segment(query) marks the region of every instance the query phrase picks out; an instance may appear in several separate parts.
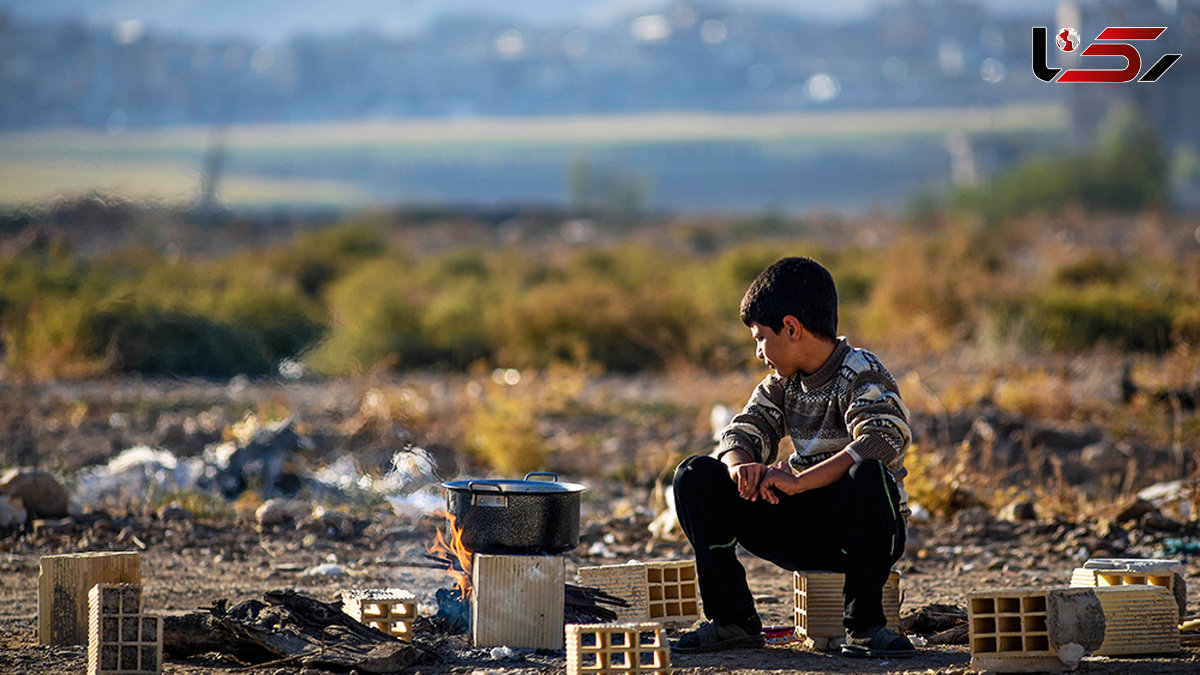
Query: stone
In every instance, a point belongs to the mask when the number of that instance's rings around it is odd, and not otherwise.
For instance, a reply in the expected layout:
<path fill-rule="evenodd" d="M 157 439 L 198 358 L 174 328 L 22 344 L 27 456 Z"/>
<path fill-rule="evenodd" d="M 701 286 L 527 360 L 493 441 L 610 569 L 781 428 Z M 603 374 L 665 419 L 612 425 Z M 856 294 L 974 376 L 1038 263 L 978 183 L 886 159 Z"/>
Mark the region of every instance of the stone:
<path fill-rule="evenodd" d="M 195 518 L 191 511 L 176 503 L 171 503 L 160 508 L 157 513 L 157 517 L 163 521 L 185 521 L 194 520 Z"/>
<path fill-rule="evenodd" d="M 255 519 L 261 531 L 291 524 L 296 520 L 296 514 L 299 507 L 293 500 L 283 499 L 271 499 L 261 505 L 255 512 Z"/>
<path fill-rule="evenodd" d="M 69 514 L 69 495 L 63 486 L 49 473 L 40 469 L 22 468 L 9 470 L 0 480 L 0 494 L 20 498 L 27 513 L 29 519 L 47 518 L 62 518 Z"/>
<path fill-rule="evenodd" d="M 1056 654 L 1059 660 L 1070 669 L 1074 670 L 1078 665 L 1086 653 L 1086 651 L 1082 645 L 1073 642 L 1060 645 L 1056 651 Z"/>
<path fill-rule="evenodd" d="M 27 517 L 27 512 L 24 507 L 21 499 L 17 497 L 6 497 L 0 496 L 0 528 L 6 528 L 19 527 L 25 524 Z"/>
<path fill-rule="evenodd" d="M 1125 471 L 1133 457 L 1131 452 L 1126 448 L 1107 441 L 1102 441 L 1085 446 L 1080 452 L 1080 464 L 1088 467 L 1091 472 L 1107 475 L 1120 475 Z"/>
<path fill-rule="evenodd" d="M 955 513 L 953 519 L 953 524 L 956 529 L 960 529 L 970 526 L 985 526 L 994 523 L 995 519 L 991 513 L 984 507 L 969 507 L 961 510 Z"/>
<path fill-rule="evenodd" d="M 297 531 L 308 532 L 330 538 L 343 538 L 352 536 L 356 533 L 357 525 L 354 518 L 346 514 L 327 510 L 322 507 L 318 506 L 310 515 L 298 521 L 295 526 Z"/>
<path fill-rule="evenodd" d="M 1035 503 L 1031 500 L 1023 498 L 1019 498 L 1011 502 L 1002 509 L 999 515 L 999 519 L 1012 522 L 1033 521 L 1037 521 L 1037 511 Z"/>
<path fill-rule="evenodd" d="M 1179 532 L 1184 529 L 1184 524 L 1156 511 L 1144 514 L 1139 521 L 1141 527 L 1145 530 L 1172 533 Z"/>
<path fill-rule="evenodd" d="M 1138 497 L 1123 508 L 1114 518 L 1115 522 L 1122 523 L 1136 521 L 1148 513 L 1154 513 L 1158 512 L 1158 508 L 1153 504 L 1145 499 Z"/>
<path fill-rule="evenodd" d="M 960 486 L 953 486 L 949 501 L 949 505 L 951 509 L 964 510 L 964 509 L 980 507 L 984 506 L 984 502 L 979 498 L 977 494 L 968 488 Z"/>

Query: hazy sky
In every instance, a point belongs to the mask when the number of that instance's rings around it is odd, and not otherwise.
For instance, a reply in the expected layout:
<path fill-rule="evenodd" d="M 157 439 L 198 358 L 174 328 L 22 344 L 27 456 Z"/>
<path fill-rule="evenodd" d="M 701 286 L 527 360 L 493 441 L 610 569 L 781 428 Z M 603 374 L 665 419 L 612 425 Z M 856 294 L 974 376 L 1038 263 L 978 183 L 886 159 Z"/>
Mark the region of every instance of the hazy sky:
<path fill-rule="evenodd" d="M 513 0 L 506 3 L 495 0 L 0 0 L 0 6 L 23 18 L 55 19 L 70 16 L 92 24 L 107 25 L 138 19 L 150 30 L 209 37 L 237 37 L 276 42 L 298 32 L 316 33 L 337 32 L 370 26 L 392 32 L 403 32 L 417 29 L 439 14 L 485 14 L 544 24 L 557 23 L 604 23 L 614 17 L 650 13 L 668 4 L 668 0 Z M 895 0 L 717 0 L 709 4 L 739 7 L 765 6 L 833 19 L 857 17 L 878 4 Z M 1049 0 L 981 0 L 993 9 L 1010 11 L 1048 5 Z"/>

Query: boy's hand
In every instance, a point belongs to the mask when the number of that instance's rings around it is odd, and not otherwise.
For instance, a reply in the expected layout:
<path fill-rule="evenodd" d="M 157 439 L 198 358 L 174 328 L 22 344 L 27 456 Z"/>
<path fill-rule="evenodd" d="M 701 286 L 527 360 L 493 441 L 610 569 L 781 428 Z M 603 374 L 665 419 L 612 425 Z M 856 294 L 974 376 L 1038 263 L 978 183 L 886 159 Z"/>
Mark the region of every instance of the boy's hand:
<path fill-rule="evenodd" d="M 796 476 L 790 471 L 778 468 L 770 468 L 760 482 L 758 492 L 754 498 L 760 498 L 772 504 L 776 504 L 780 501 L 779 497 L 780 493 L 787 494 L 793 494 L 796 490 Z"/>
<path fill-rule="evenodd" d="M 744 462 L 729 467 L 729 475 L 737 487 L 740 496 L 745 499 L 752 500 L 757 498 L 761 481 L 768 472 L 768 467 L 764 464 L 753 462 Z"/>

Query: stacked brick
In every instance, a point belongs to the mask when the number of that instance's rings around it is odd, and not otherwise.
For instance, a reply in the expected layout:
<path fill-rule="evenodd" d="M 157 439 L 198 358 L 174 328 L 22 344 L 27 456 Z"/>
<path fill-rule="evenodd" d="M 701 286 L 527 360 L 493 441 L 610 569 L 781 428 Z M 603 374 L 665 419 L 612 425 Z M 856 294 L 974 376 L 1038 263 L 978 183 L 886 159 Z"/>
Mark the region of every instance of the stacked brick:
<path fill-rule="evenodd" d="M 969 640 L 973 667 L 994 672 L 1020 672 L 1073 670 L 1085 654 L 1093 652 L 1103 643 L 1105 627 L 1104 613 L 1094 589 L 1074 588 L 1013 588 L 993 591 L 981 591 L 968 594 Z"/>
<path fill-rule="evenodd" d="M 654 621 L 666 624 L 689 623 L 699 618 L 700 610 L 697 575 L 694 560 L 680 561 L 661 561 L 580 568 L 576 577 L 581 585 L 597 589 L 626 601 L 629 606 L 616 609 L 619 620 L 629 622 Z"/>
<path fill-rule="evenodd" d="M 1155 559 L 1115 559 L 1101 558 L 1087 560 L 1083 566 L 1074 570 L 1071 579 L 1070 586 L 1089 587 L 1103 587 L 1127 585 L 1147 585 L 1168 588 L 1178 605 L 1180 621 L 1185 617 L 1187 600 L 1186 583 L 1183 576 L 1184 566 L 1177 560 Z"/>
<path fill-rule="evenodd" d="M 669 649 L 662 625 L 656 622 L 637 623 L 587 624 L 569 624 L 565 627 L 567 659 L 566 668 L 568 675 L 667 675 L 671 672 Z"/>
<path fill-rule="evenodd" d="M 1073 571 L 1069 588 L 1033 589 L 1009 589 L 968 594 L 969 636 L 973 667 L 996 672 L 1019 672 L 1073 669 L 1085 654 L 1117 656 L 1178 653 L 1181 649 L 1179 622 L 1186 610 L 1186 590 L 1179 561 L 1147 559 L 1092 559 Z"/>
<path fill-rule="evenodd" d="M 798 571 L 793 574 L 794 618 L 796 637 L 810 647 L 828 649 L 839 646 L 844 639 L 843 615 L 844 611 L 843 587 L 845 574 L 832 572 L 814 571 Z M 900 575 L 894 571 L 889 577 L 883 589 L 883 606 L 888 628 L 899 632 L 900 596 Z"/>
<path fill-rule="evenodd" d="M 342 606 L 343 612 L 362 623 L 401 640 L 408 642 L 412 640 L 412 626 L 417 617 L 417 601 L 415 595 L 408 591 L 397 589 L 359 589 L 342 592 Z"/>
<path fill-rule="evenodd" d="M 1137 655 L 1178 653 L 1181 649 L 1178 608 L 1173 596 L 1166 587 L 1146 585 L 1120 585 L 1095 589 L 1105 613 L 1106 625 L 1104 643 L 1094 652 L 1099 655 Z"/>
<path fill-rule="evenodd" d="M 1096 653 L 1102 655 L 1134 655 L 1175 653 L 1181 650 L 1179 622 L 1186 613 L 1186 593 L 1182 564 L 1176 560 L 1152 559 L 1101 559 L 1090 559 L 1072 572 L 1071 583 L 1072 587 L 1094 587 L 1104 607 L 1107 623 L 1106 640 Z"/>
<path fill-rule="evenodd" d="M 101 583 L 93 586 L 88 595 L 88 623 L 89 627 L 88 652 L 88 675 L 155 675 L 162 672 L 162 620 L 159 616 L 142 612 L 142 590 L 139 584 L 109 584 Z"/>

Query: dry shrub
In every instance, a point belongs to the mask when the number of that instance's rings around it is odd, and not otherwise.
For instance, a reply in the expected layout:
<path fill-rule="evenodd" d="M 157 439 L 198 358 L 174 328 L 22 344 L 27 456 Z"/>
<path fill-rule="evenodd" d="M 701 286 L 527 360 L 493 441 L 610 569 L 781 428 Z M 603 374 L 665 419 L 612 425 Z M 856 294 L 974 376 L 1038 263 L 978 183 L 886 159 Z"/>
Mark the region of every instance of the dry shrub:
<path fill-rule="evenodd" d="M 347 373 L 366 372 L 383 361 L 404 367 L 426 365 L 432 360 L 433 350 L 422 336 L 420 294 L 413 281 L 409 265 L 390 259 L 380 259 L 365 264 L 332 284 L 325 293 L 333 323 L 329 335 L 306 360 L 317 371 L 331 373 Z"/>
<path fill-rule="evenodd" d="M 615 371 L 634 371 L 647 368 L 661 368 L 677 356 L 699 360 L 706 347 L 698 327 L 707 324 L 689 297 L 668 287 L 645 287 L 636 291 L 586 279 L 544 284 L 509 302 L 498 319 L 498 328 L 502 337 L 497 357 L 502 361 L 524 365 L 545 366 L 558 362 L 593 362 Z"/>
<path fill-rule="evenodd" d="M 912 502 L 923 507 L 932 514 L 950 517 L 959 506 L 956 496 L 962 487 L 963 470 L 962 461 L 951 461 L 935 448 L 924 446 L 914 443 L 907 450 L 905 461 L 908 474 L 905 480 L 905 488 Z"/>
<path fill-rule="evenodd" d="M 91 313 L 88 300 L 79 298 L 70 298 L 33 307 L 19 323 L 14 322 L 3 334 L 3 342 L 10 346 L 6 351 L 6 366 L 9 371 L 39 379 L 87 377 L 101 374 L 105 371 L 104 350 L 95 350 L 85 328 Z"/>
<path fill-rule="evenodd" d="M 1042 370 L 1031 370 L 1021 371 L 1009 369 L 1005 376 L 996 378 L 993 384 L 991 395 L 993 401 L 998 407 L 1015 412 L 1027 417 L 1046 419 L 1070 419 L 1074 408 L 1069 387 L 1062 374 L 1052 374 Z"/>
<path fill-rule="evenodd" d="M 547 453 L 546 443 L 538 430 L 535 416 L 519 395 L 505 389 L 505 385 L 489 385 L 484 395 L 472 406 L 468 417 L 464 424 L 466 449 L 484 463 L 504 475 L 522 474 L 543 467 Z"/>
<path fill-rule="evenodd" d="M 1163 352 L 1170 347 L 1175 302 L 1156 291 L 1128 286 L 1093 285 L 1085 288 L 1054 287 L 1033 291 L 1026 302 L 1029 330 L 1038 340 L 1052 349 L 1064 351 L 1081 351 L 1100 345 L 1109 345 L 1125 351 L 1138 352 Z"/>
<path fill-rule="evenodd" d="M 974 335 L 993 299 L 1006 285 L 1000 277 L 1000 263 L 980 245 L 980 241 L 963 227 L 946 229 L 931 235 L 909 235 L 878 255 L 879 273 L 860 316 L 860 329 L 868 343 L 890 344 L 912 348 L 925 352 L 942 352 Z"/>
<path fill-rule="evenodd" d="M 1080 517 L 1107 508 L 1109 504 L 1068 483 L 1063 474 L 1062 460 L 1049 455 L 1034 461 L 1034 473 L 1039 475 L 1033 479 L 1016 483 L 983 466 L 976 465 L 966 443 L 950 452 L 914 444 L 907 452 L 905 464 L 909 472 L 904 484 L 912 502 L 921 505 L 932 514 L 949 518 L 960 509 L 972 506 L 983 506 L 995 515 L 1008 504 L 1023 495 L 1037 503 L 1039 519 L 1059 517 L 1075 520 Z"/>
<path fill-rule="evenodd" d="M 558 365 L 541 372 L 523 372 L 512 369 L 497 369 L 489 379 L 473 381 L 468 389 L 474 398 L 463 423 L 464 445 L 475 457 L 504 475 L 520 475 L 546 467 L 549 448 L 539 426 L 539 418 L 546 415 L 567 413 L 574 407 L 585 384 L 595 371 Z"/>

